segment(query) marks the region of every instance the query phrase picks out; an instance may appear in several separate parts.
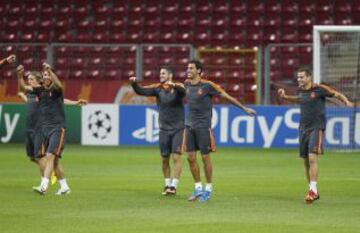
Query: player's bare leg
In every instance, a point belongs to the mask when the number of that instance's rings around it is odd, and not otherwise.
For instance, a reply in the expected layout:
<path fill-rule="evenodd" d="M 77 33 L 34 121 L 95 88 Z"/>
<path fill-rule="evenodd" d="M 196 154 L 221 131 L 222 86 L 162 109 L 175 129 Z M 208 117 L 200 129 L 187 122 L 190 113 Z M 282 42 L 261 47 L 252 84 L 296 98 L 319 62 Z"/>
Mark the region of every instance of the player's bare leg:
<path fill-rule="evenodd" d="M 188 152 L 188 161 L 190 169 L 191 172 L 195 183 L 199 183 L 200 181 L 200 171 L 199 166 L 197 162 L 196 156 L 196 152 Z"/>
<path fill-rule="evenodd" d="M 310 184 L 310 167 L 309 160 L 308 158 L 304 158 L 304 162 L 305 174 L 307 181 L 308 184 Z"/>
<path fill-rule="evenodd" d="M 188 152 L 188 160 L 190 169 L 195 183 L 195 189 L 191 196 L 187 199 L 190 201 L 195 201 L 197 198 L 201 196 L 203 192 L 202 187 L 202 185 L 200 179 L 200 171 L 199 166 L 196 159 L 196 152 Z"/>
<path fill-rule="evenodd" d="M 202 159 L 204 167 L 204 170 L 207 184 L 208 183 L 212 183 L 212 164 L 210 156 L 207 154 L 203 155 L 202 154 Z"/>
<path fill-rule="evenodd" d="M 167 195 L 170 188 L 171 183 L 170 172 L 170 164 L 169 159 L 170 161 L 170 156 L 162 156 L 162 170 L 165 182 L 165 186 L 163 191 L 162 194 L 163 195 Z"/>
<path fill-rule="evenodd" d="M 307 203 L 311 203 L 316 200 L 318 200 L 320 196 L 319 196 L 317 188 L 317 183 L 319 171 L 318 164 L 318 155 L 313 153 L 310 153 L 308 158 L 309 162 L 309 168 L 310 184 L 309 191 L 305 198 L 305 202 Z"/>
<path fill-rule="evenodd" d="M 60 188 L 57 192 L 56 195 L 63 195 L 68 194 L 70 193 L 70 189 L 65 178 L 63 166 L 60 163 L 59 159 L 57 157 L 54 162 L 54 170 L 57 178 L 58 178 L 60 186 Z"/>
<path fill-rule="evenodd" d="M 52 172 L 54 168 L 54 165 L 55 155 L 51 154 L 52 153 L 48 153 L 42 158 L 41 159 L 41 163 L 44 163 L 44 174 L 41 181 L 40 186 L 34 187 L 33 186 L 34 191 L 35 191 L 41 194 L 45 194 L 47 189 L 48 189 L 49 180 Z"/>
<path fill-rule="evenodd" d="M 181 174 L 182 168 L 181 159 L 181 155 L 175 153 L 171 155 L 173 162 L 173 167 L 174 173 L 173 178 L 171 182 L 170 189 L 168 190 L 168 194 L 176 194 L 176 191 L 177 187 Z"/>
<path fill-rule="evenodd" d="M 205 202 L 210 198 L 212 191 L 212 176 L 213 170 L 212 165 L 211 158 L 209 154 L 203 154 L 202 157 L 202 159 L 204 167 L 204 171 L 206 179 L 206 182 L 205 191 L 201 197 L 200 197 L 199 201 L 204 202 Z"/>

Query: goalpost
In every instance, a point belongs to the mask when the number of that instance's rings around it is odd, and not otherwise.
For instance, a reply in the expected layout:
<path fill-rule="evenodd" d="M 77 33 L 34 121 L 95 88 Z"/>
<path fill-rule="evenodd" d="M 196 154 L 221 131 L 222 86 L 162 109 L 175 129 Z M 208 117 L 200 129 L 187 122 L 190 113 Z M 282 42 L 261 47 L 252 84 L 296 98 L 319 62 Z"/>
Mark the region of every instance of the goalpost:
<path fill-rule="evenodd" d="M 345 95 L 356 104 L 352 108 L 341 107 L 338 103 L 331 102 L 327 115 L 328 120 L 326 136 L 327 146 L 329 148 L 340 150 L 360 150 L 360 110 L 359 106 L 360 78 L 360 26 L 313 26 L 313 59 L 314 83 L 324 83 L 334 88 Z"/>

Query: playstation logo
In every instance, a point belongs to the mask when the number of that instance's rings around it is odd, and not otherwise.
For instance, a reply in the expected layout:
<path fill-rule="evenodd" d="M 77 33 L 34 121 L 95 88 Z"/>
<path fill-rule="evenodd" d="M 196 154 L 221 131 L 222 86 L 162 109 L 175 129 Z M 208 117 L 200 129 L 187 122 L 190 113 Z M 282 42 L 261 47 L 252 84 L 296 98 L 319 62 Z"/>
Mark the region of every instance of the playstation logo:
<path fill-rule="evenodd" d="M 145 121 L 145 127 L 139 128 L 132 132 L 132 136 L 137 139 L 141 139 L 151 143 L 155 142 L 159 140 L 159 123 L 158 121 L 159 115 L 158 111 L 148 108 L 146 108 Z"/>

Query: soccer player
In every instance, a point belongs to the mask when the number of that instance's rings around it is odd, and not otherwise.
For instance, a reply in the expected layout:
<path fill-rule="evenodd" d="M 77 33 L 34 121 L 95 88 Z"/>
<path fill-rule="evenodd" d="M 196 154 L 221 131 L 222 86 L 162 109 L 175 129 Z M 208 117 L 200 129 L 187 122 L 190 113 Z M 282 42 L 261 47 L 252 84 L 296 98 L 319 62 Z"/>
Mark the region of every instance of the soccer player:
<path fill-rule="evenodd" d="M 218 85 L 208 80 L 202 79 L 201 74 L 203 70 L 202 65 L 199 61 L 193 60 L 188 63 L 187 70 L 187 76 L 189 78 L 185 81 L 186 97 L 188 102 L 189 110 L 186 117 L 185 127 L 186 135 L 186 146 L 188 154 L 188 160 L 190 168 L 195 184 L 195 189 L 188 200 L 190 201 L 194 201 L 199 198 L 199 201 L 204 202 L 210 198 L 212 191 L 212 165 L 210 157 L 210 152 L 214 152 L 216 149 L 213 133 L 211 128 L 212 110 L 212 97 L 216 95 L 220 96 L 236 106 L 240 108 L 250 115 L 256 114 L 255 110 L 252 109 L 245 106 L 228 94 Z M 200 173 L 199 166 L 196 159 L 196 152 L 200 150 L 204 167 L 205 176 L 207 184 L 204 191 L 200 178 Z"/>
<path fill-rule="evenodd" d="M 26 137 L 25 139 L 26 143 L 26 149 L 27 155 L 31 161 L 38 165 L 40 169 L 40 173 L 42 178 L 44 175 L 44 165 L 38 156 L 44 156 L 40 154 L 36 155 L 34 149 L 34 136 L 36 129 L 40 123 L 38 121 L 40 117 L 40 113 L 39 108 L 38 99 L 35 93 L 30 92 L 24 93 L 19 91 L 18 95 L 26 104 L 27 109 L 26 124 L 26 133 L 25 131 Z M 34 88 L 40 88 L 42 84 L 42 74 L 39 72 L 30 72 L 27 76 L 28 85 L 32 86 Z M 74 101 L 66 99 L 63 100 L 66 105 L 83 105 L 87 104 L 87 100 L 79 99 L 78 101 Z M 51 177 L 51 184 L 55 184 L 57 179 L 54 172 L 52 172 Z M 21 77 L 22 73 L 19 74 Z"/>
<path fill-rule="evenodd" d="M 48 189 L 49 179 L 52 171 L 54 170 L 56 175 L 59 180 L 60 188 L 56 194 L 61 195 L 70 193 L 70 189 L 65 178 L 63 168 L 60 164 L 59 159 L 64 146 L 65 126 L 65 117 L 63 103 L 64 105 L 62 84 L 47 63 L 44 63 L 42 75 L 43 77 L 43 85 L 40 87 L 33 87 L 25 84 L 23 78 L 24 70 L 23 66 L 18 66 L 17 71 L 18 81 L 21 89 L 31 92 L 34 92 L 39 100 L 40 120 L 38 120 L 38 126 L 34 138 L 34 153 L 39 154 L 43 154 L 42 152 L 46 147 L 46 153 L 44 157 L 40 158 L 39 163 L 44 163 L 44 175 L 39 186 L 34 187 L 34 191 L 44 195 Z"/>
<path fill-rule="evenodd" d="M 278 93 L 281 98 L 290 101 L 300 104 L 300 115 L 299 138 L 299 143 L 300 157 L 303 158 L 305 170 L 305 175 L 309 184 L 309 190 L 304 199 L 305 203 L 311 204 L 314 201 L 319 199 L 320 197 L 317 187 L 318 174 L 319 170 L 318 159 L 318 155 L 323 154 L 323 139 L 326 123 L 326 117 L 325 106 L 326 98 L 331 97 L 335 97 L 347 106 L 352 106 L 352 103 L 342 94 L 327 86 L 314 84 L 312 80 L 312 73 L 310 69 L 304 67 L 297 70 L 297 80 L 299 88 L 297 96 L 288 96 L 283 88 L 279 89 Z"/>
<path fill-rule="evenodd" d="M 183 99 L 185 95 L 185 90 L 183 84 L 179 83 L 174 83 L 172 80 L 174 73 L 173 68 L 164 65 L 160 70 L 160 83 L 155 84 L 143 87 L 138 84 L 135 77 L 131 77 L 129 79 L 134 90 L 137 94 L 147 96 L 152 96 L 156 97 L 157 103 L 159 110 L 159 128 L 160 126 L 159 139 L 160 152 L 162 159 L 162 170 L 165 181 L 165 186 L 162 195 L 175 194 L 181 173 L 182 166 L 181 163 L 181 154 L 183 151 L 185 141 L 184 136 L 184 112 Z M 171 177 L 171 171 L 169 161 L 172 156 L 174 172 L 172 179 Z"/>
<path fill-rule="evenodd" d="M 1 68 L 7 64 L 10 64 L 15 63 L 16 59 L 16 56 L 12 54 L 12 55 L 9 56 L 5 58 L 0 60 L 0 68 Z"/>

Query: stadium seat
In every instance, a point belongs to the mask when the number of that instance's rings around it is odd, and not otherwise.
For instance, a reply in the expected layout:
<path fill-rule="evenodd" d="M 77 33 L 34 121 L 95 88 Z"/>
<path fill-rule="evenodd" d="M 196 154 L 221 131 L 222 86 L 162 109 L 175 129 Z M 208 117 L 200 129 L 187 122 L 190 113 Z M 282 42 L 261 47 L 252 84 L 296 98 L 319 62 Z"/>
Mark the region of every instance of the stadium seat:
<path fill-rule="evenodd" d="M 264 25 L 267 31 L 268 30 L 278 30 L 280 28 L 282 20 L 280 17 L 280 15 L 276 13 L 268 13 L 267 12 L 266 17 L 264 20 Z"/>
<path fill-rule="evenodd" d="M 119 69 L 112 69 L 108 70 L 105 70 L 104 74 L 104 78 L 107 79 L 121 79 L 122 75 L 121 77 L 121 70 Z"/>
<path fill-rule="evenodd" d="M 332 25 L 334 24 L 334 20 L 333 20 L 332 16 L 326 13 L 327 14 L 322 14 L 318 12 L 316 18 L 315 23 L 318 25 Z"/>
<path fill-rule="evenodd" d="M 34 34 L 30 33 L 22 33 L 21 38 L 20 36 L 20 41 L 23 42 L 27 42 L 27 43 L 35 41 L 35 37 L 36 38 Z"/>
<path fill-rule="evenodd" d="M 109 38 L 109 42 L 112 43 L 124 43 L 126 41 L 126 37 L 124 32 L 116 32 L 114 33 L 110 33 Z"/>
<path fill-rule="evenodd" d="M 350 2 L 341 0 L 335 0 L 334 3 L 334 11 L 337 12 L 346 13 L 351 14 L 352 12 L 352 7 Z"/>
<path fill-rule="evenodd" d="M 297 43 L 298 41 L 298 35 L 297 31 L 291 30 L 287 30 L 289 31 L 284 30 L 283 32 L 282 30 L 281 37 L 281 42 L 286 43 Z"/>
<path fill-rule="evenodd" d="M 352 14 L 340 12 L 336 12 L 335 15 L 334 24 L 337 25 L 350 25 L 354 24 L 351 15 Z"/>
<path fill-rule="evenodd" d="M 195 1 L 195 8 L 196 14 L 208 14 L 209 16 L 209 12 L 213 11 L 212 10 L 212 6 L 210 2 L 206 0 L 197 0 L 199 1 Z"/>
<path fill-rule="evenodd" d="M 333 11 L 333 3 L 334 5 L 333 1 L 325 0 L 319 0 L 317 1 L 316 10 L 318 12 L 327 12 L 332 13 Z"/>
<path fill-rule="evenodd" d="M 298 1 L 290 0 L 283 0 L 281 3 L 282 12 L 295 14 L 296 13 L 300 10 L 299 9 Z"/>
<path fill-rule="evenodd" d="M 229 8 L 229 3 L 225 1 L 220 0 L 216 0 L 212 2 L 213 9 L 213 13 L 216 14 L 228 15 L 229 11 L 230 11 Z"/>
<path fill-rule="evenodd" d="M 281 12 L 281 4 L 276 0 L 268 0 L 267 2 L 266 0 L 265 8 L 266 14 L 273 13 L 280 14 Z"/>
<path fill-rule="evenodd" d="M 253 1 L 248 1 L 247 8 L 248 12 L 256 12 L 262 14 L 264 13 L 265 7 L 264 2 L 260 0 L 251 0 Z"/>
<path fill-rule="evenodd" d="M 64 70 L 68 68 L 68 59 L 66 58 L 59 58 L 55 59 L 55 69 L 58 70 Z"/>
<path fill-rule="evenodd" d="M 179 10 L 179 1 L 174 1 L 168 0 L 164 2 L 163 1 L 162 8 L 162 12 L 165 13 L 169 13 L 175 15 L 176 15 L 178 10 Z"/>
<path fill-rule="evenodd" d="M 304 13 L 308 13 L 307 14 L 311 13 L 311 14 L 315 13 L 316 9 L 316 2 L 312 0 L 302 0 L 300 4 L 299 3 L 299 7 L 300 15 Z"/>
<path fill-rule="evenodd" d="M 247 12 L 247 5 L 245 1 L 230 1 L 230 11 L 231 16 L 236 15 L 243 14 Z"/>

